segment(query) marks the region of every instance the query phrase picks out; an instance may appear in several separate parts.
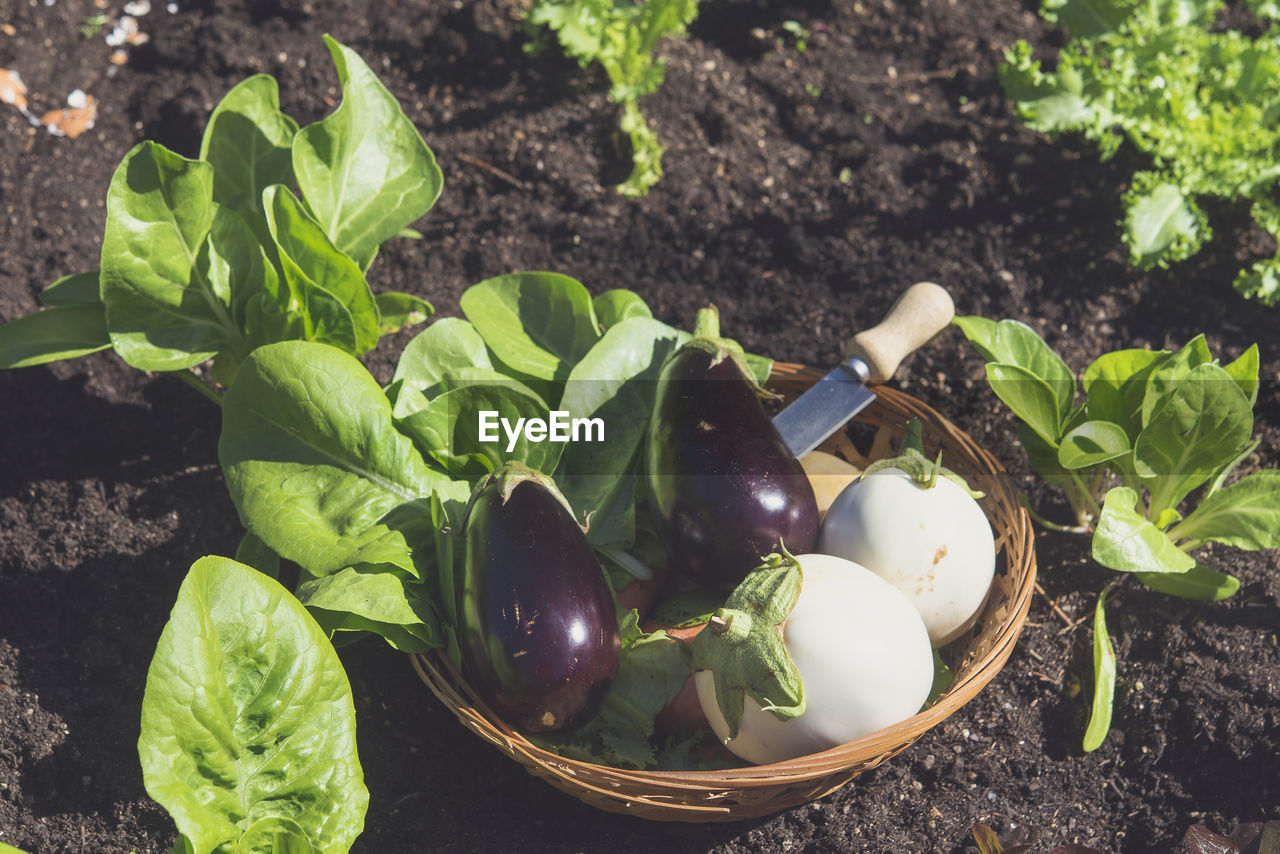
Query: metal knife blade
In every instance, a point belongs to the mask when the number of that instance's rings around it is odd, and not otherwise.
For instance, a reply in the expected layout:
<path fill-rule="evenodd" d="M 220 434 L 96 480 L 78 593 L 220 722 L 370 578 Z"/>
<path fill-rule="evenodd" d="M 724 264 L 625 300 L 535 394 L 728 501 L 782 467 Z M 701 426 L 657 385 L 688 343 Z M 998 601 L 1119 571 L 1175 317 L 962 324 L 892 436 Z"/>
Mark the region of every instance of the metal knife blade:
<path fill-rule="evenodd" d="M 918 282 L 905 290 L 893 304 L 881 323 L 856 335 L 846 343 L 845 360 L 774 417 L 773 422 L 789 449 L 799 458 L 813 450 L 876 398 L 867 385 L 869 381 L 884 382 L 893 376 L 902 360 L 948 326 L 956 312 L 951 297 L 944 288 L 932 282 Z"/>
<path fill-rule="evenodd" d="M 870 368 L 860 358 L 850 357 L 815 383 L 799 397 L 775 416 L 772 422 L 791 451 L 798 459 L 813 450 L 876 398 L 866 383 Z"/>

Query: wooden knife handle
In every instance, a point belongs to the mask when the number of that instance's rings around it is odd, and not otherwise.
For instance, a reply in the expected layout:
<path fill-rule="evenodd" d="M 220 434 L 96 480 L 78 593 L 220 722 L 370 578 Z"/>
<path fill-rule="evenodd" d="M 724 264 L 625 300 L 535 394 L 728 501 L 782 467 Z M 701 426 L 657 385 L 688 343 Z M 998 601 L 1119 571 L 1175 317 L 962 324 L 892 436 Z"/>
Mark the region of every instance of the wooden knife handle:
<path fill-rule="evenodd" d="M 870 369 L 869 382 L 882 383 L 891 378 L 904 358 L 926 343 L 949 325 L 955 314 L 952 298 L 944 288 L 932 282 L 919 282 L 909 287 L 894 303 L 881 323 L 854 336 L 846 344 L 845 355 L 860 358 Z"/>

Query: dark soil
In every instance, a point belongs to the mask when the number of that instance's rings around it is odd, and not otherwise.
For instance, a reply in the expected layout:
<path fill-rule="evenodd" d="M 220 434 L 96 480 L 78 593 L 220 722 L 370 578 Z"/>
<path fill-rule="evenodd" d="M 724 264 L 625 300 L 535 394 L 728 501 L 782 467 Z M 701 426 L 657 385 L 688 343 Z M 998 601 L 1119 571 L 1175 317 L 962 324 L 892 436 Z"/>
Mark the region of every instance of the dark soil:
<path fill-rule="evenodd" d="M 1215 210 L 1218 237 L 1201 255 L 1169 272 L 1136 273 L 1117 251 L 1118 195 L 1136 162 L 1125 154 L 1103 165 L 1085 142 L 1053 143 L 1020 127 L 1002 97 L 995 71 L 1003 50 L 1019 37 L 1057 44 L 1030 0 L 861 0 L 854 2 L 707 0 L 688 40 L 667 43 L 668 83 L 644 103 L 667 146 L 666 177 L 644 201 L 625 202 L 606 183 L 619 173 L 606 80 L 555 55 L 526 57 L 517 1 L 180 0 L 141 19 L 152 39 L 111 75 L 105 41 L 80 34 L 91 0 L 0 0 L 0 66 L 21 72 L 38 113 L 80 87 L 101 100 L 98 126 L 76 140 L 49 136 L 0 103 L 0 321 L 35 311 L 37 292 L 55 277 L 96 267 L 107 183 L 122 155 L 145 137 L 194 157 L 206 114 L 233 83 L 262 70 L 280 78 L 284 109 L 305 123 L 324 115 L 338 93 L 322 32 L 353 46 L 376 68 L 432 144 L 447 177 L 445 196 L 419 226 L 426 238 L 389 247 L 373 267 L 374 287 L 418 292 L 450 315 L 467 284 L 516 269 L 551 269 L 577 277 L 595 292 L 620 285 L 641 292 L 664 320 L 683 325 L 709 300 L 721 307 L 727 333 L 779 359 L 829 365 L 849 333 L 875 322 L 904 284 L 927 278 L 950 287 L 960 312 L 1029 321 L 1079 370 L 1104 351 L 1131 346 L 1178 346 L 1199 331 L 1227 358 L 1259 341 L 1263 363 L 1255 467 L 1280 465 L 1280 367 L 1276 312 L 1242 301 L 1229 286 L 1238 265 L 1273 250 L 1238 209 Z M 1243 579 L 1243 590 L 1226 604 L 1197 605 L 1122 584 L 1109 614 L 1121 662 L 1115 728 L 1101 749 L 1085 755 L 1079 746 L 1090 678 L 1086 619 L 1109 573 L 1091 563 L 1085 539 L 1047 532 L 1038 539 L 1042 586 L 1011 662 L 978 698 L 895 759 L 827 798 L 764 820 L 717 826 L 662 825 L 600 813 L 550 788 L 463 730 L 417 679 L 405 658 L 370 640 L 342 651 L 357 697 L 360 754 L 373 800 L 357 851 L 962 851 L 974 822 L 1039 827 L 1045 843 L 1084 842 L 1112 852 L 1170 851 L 1196 821 L 1225 833 L 1238 822 L 1280 817 L 1280 589 L 1275 556 L 1216 549 L 1203 558 Z M 0 840 L 32 852 L 166 852 L 175 834 L 168 816 L 145 796 L 134 743 L 147 664 L 187 567 L 199 555 L 232 553 L 240 532 L 215 459 L 218 419 L 207 400 L 169 378 L 139 374 L 108 354 L 0 376 Z M 954 331 L 907 364 L 897 384 L 941 410 L 1009 465 L 1043 514 L 1063 516 L 1064 504 L 1031 477 L 1008 416 L 985 387 L 980 359 Z M 384 340 L 367 364 L 385 380 L 408 333 Z M 803 53 L 780 24 L 791 18 L 813 31 Z"/>

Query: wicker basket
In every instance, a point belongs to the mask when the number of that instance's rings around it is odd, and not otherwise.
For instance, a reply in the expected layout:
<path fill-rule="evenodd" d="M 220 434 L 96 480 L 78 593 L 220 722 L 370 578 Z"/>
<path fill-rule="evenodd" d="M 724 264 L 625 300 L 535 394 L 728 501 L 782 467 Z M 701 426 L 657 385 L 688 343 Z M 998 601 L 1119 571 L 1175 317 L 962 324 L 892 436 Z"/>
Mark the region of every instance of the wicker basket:
<path fill-rule="evenodd" d="M 905 721 L 827 751 L 776 764 L 717 771 L 677 772 L 627 770 L 568 759 L 537 747 L 486 709 L 441 655 L 413 656 L 413 666 L 432 691 L 469 729 L 542 779 L 588 804 L 607 811 L 663 821 L 733 821 L 766 815 L 822 797 L 911 745 L 923 733 L 959 709 L 990 681 L 1006 662 L 1023 625 L 1035 583 L 1036 567 L 1031 523 L 1000 463 L 927 405 L 889 387 L 879 387 L 876 400 L 855 419 L 878 429 L 880 441 L 901 434 L 912 417 L 921 419 L 926 454 L 942 448 L 945 464 L 988 495 L 982 502 L 997 536 L 998 561 L 995 580 L 982 614 L 970 632 L 946 648 L 955 679 L 949 690 L 933 705 Z M 770 386 L 787 397 L 795 395 L 822 376 L 821 372 L 800 365 L 776 363 Z M 823 448 L 847 457 L 858 453 L 842 430 Z"/>

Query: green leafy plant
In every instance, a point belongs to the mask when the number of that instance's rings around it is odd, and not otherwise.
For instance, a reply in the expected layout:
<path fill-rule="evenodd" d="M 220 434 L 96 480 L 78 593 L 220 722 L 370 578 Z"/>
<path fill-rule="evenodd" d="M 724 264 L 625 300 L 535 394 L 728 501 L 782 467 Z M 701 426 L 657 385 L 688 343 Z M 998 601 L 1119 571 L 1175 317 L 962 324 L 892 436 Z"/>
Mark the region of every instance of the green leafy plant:
<path fill-rule="evenodd" d="M 1056 68 L 1047 72 L 1026 42 L 1018 42 L 1008 52 L 999 74 L 1007 94 L 1028 126 L 1055 136 L 1078 132 L 1097 143 L 1103 159 L 1113 156 L 1125 140 L 1151 159 L 1151 167 L 1135 174 L 1124 197 L 1123 239 L 1137 267 L 1164 266 L 1195 254 L 1212 233 L 1199 199 L 1211 196 L 1249 205 L 1257 225 L 1280 237 L 1280 204 L 1275 193 L 1280 177 L 1280 24 L 1273 20 L 1259 38 L 1213 26 L 1217 15 L 1227 5 L 1221 0 L 1044 0 L 1041 14 L 1068 29 L 1071 38 L 1059 53 Z M 1240 292 L 1270 305 L 1280 302 L 1280 258 L 1279 254 L 1238 273 L 1234 285 Z M 1280 5 L 1271 0 L 1248 0 L 1243 4 L 1262 18 L 1280 19 Z"/>
<path fill-rule="evenodd" d="M 190 568 L 148 671 L 138 746 L 147 793 L 171 814 L 181 835 L 177 849 L 199 854 L 239 854 L 243 852 L 346 852 L 362 830 L 368 796 L 356 751 L 354 706 L 349 682 L 327 637 L 306 611 L 280 584 L 248 567 L 226 558 L 204 557 Z"/>
<path fill-rule="evenodd" d="M 1210 541 L 1245 550 L 1280 548 L 1280 470 L 1259 470 L 1229 483 L 1233 474 L 1257 446 L 1252 409 L 1259 390 L 1259 354 L 1255 344 L 1234 361 L 1222 366 L 1214 359 L 1202 334 L 1176 352 L 1133 349 L 1104 354 L 1087 367 L 1079 381 L 1085 395 L 1078 400 L 1076 375 L 1033 329 L 1019 322 L 969 316 L 954 321 L 987 361 L 986 372 L 991 389 L 1019 420 L 1018 435 L 1036 472 L 1064 492 L 1076 518 L 1067 526 L 1039 520 L 1052 528 L 1090 534 L 1092 558 L 1104 567 L 1131 574 L 1154 591 L 1205 601 L 1219 601 L 1237 592 L 1239 580 L 1202 564 L 1194 553 Z M 1084 748 L 1099 747 L 1109 727 L 1116 660 L 1105 630 L 1105 590 L 1097 602 L 1094 638 L 1095 687 L 1092 717 Z"/>
<path fill-rule="evenodd" d="M 214 379 L 228 386 L 252 349 L 274 341 L 301 339 L 326 343 L 356 355 L 369 351 L 383 333 L 426 319 L 433 311 L 425 301 L 403 293 L 373 295 L 365 276 L 380 246 L 430 209 L 441 192 L 442 178 L 432 153 L 389 92 L 355 52 L 327 38 L 344 93 L 333 114 L 302 129 L 279 109 L 277 83 L 268 75 L 255 75 L 233 87 L 211 114 L 197 159 L 186 158 L 146 140 L 127 154 L 111 180 L 99 271 L 65 277 L 46 288 L 39 297 L 48 308 L 0 326 L 0 368 L 24 367 L 112 348 L 133 368 L 174 373 L 216 400 L 216 394 L 189 370 L 212 358 Z"/>
<path fill-rule="evenodd" d="M 803 54 L 808 51 L 808 41 L 812 36 L 811 31 L 795 20 L 787 20 L 782 22 L 782 29 L 793 37 L 796 51 Z"/>
<path fill-rule="evenodd" d="M 585 67 L 599 61 L 611 81 L 610 98 L 623 109 L 619 129 L 629 137 L 633 167 L 631 173 L 618 187 L 619 193 L 631 197 L 643 196 L 662 176 L 661 159 L 664 149 L 639 107 L 639 98 L 658 90 L 665 76 L 666 65 L 652 56 L 657 45 L 666 36 L 680 36 L 697 15 L 698 0 L 535 0 L 526 19 L 536 32 L 539 27 L 555 32 L 562 50 Z M 541 47 L 541 42 L 534 41 L 534 49 Z"/>
<path fill-rule="evenodd" d="M 175 374 L 221 405 L 223 397 L 191 370 L 212 359 L 211 376 L 233 399 L 223 416 L 239 436 L 258 441 L 254 458 L 233 440 L 221 448 L 238 477 L 259 489 L 244 505 L 290 496 L 301 502 L 280 523 L 299 527 L 309 511 L 325 522 L 301 561 L 316 573 L 293 597 L 272 579 L 294 540 L 274 529 L 244 536 L 233 560 L 206 557 L 192 568 L 156 652 L 143 705 L 139 751 L 148 793 L 171 813 L 181 833 L 175 853 L 346 852 L 361 829 L 368 798 L 355 752 L 354 714 L 349 685 L 329 640 L 374 631 L 400 650 L 426 651 L 443 643 L 434 594 L 423 591 L 425 570 L 435 565 L 433 533 L 445 525 L 443 502 L 466 499 L 466 485 L 429 466 L 393 424 L 389 399 L 354 358 L 372 349 L 381 335 L 426 320 L 433 308 L 420 298 L 404 293 L 373 294 L 365 276 L 380 247 L 433 207 L 443 184 L 434 156 L 396 101 L 355 52 L 326 38 L 342 89 L 342 101 L 332 115 L 304 128 L 280 111 L 276 80 L 257 74 L 234 87 L 211 113 L 196 160 L 146 140 L 128 153 L 111 179 L 99 270 L 58 279 L 39 295 L 45 309 L 0 326 L 0 368 L 25 367 L 110 349 L 135 368 Z M 310 371 L 337 363 L 334 376 L 310 389 L 338 437 L 318 429 L 289 390 L 263 386 L 287 374 L 300 346 L 313 347 Z M 361 477 L 307 478 L 318 459 L 349 467 Z M 270 419 L 296 402 L 293 436 L 254 419 Z M 251 479 L 264 471 L 280 476 L 277 484 Z M 406 541 L 429 544 L 416 560 Z"/>
<path fill-rule="evenodd" d="M 80 31 L 84 39 L 92 39 L 99 35 L 110 20 L 109 16 L 105 13 L 100 13 L 83 17 L 80 24 Z"/>

